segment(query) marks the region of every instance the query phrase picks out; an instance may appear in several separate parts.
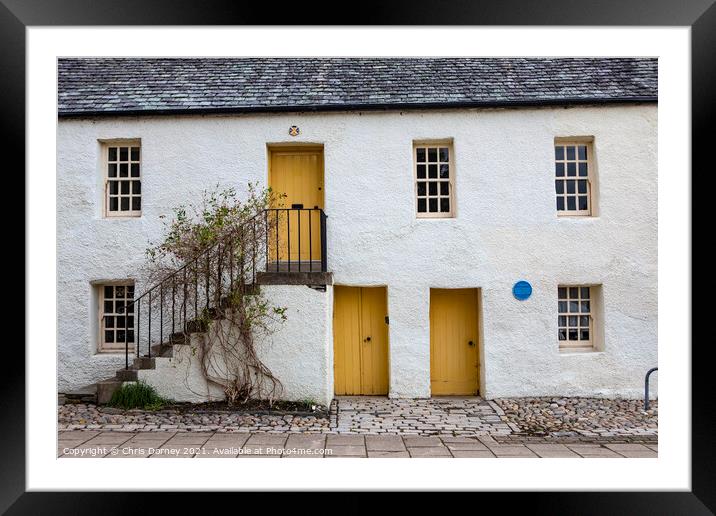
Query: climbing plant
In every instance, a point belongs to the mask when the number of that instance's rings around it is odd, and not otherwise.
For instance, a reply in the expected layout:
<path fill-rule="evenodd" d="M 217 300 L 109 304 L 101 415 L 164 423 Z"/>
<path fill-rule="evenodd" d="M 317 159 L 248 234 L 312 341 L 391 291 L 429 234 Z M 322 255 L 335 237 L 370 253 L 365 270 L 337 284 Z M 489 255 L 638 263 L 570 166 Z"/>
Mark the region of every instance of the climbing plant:
<path fill-rule="evenodd" d="M 259 188 L 256 184 L 249 184 L 243 199 L 234 188 L 219 188 L 204 192 L 199 202 L 177 206 L 170 217 L 163 217 L 165 228 L 163 239 L 147 248 L 144 276 L 148 283 L 160 285 L 151 301 L 161 313 L 162 320 L 171 318 L 173 330 L 178 319 L 180 331 L 171 333 L 170 339 L 192 346 L 191 360 L 198 360 L 203 376 L 207 383 L 221 388 L 229 404 L 264 398 L 271 403 L 281 396 L 282 383 L 261 360 L 259 347 L 286 317 L 286 308 L 273 304 L 255 284 L 255 275 L 265 256 L 268 238 L 278 221 L 266 216 L 264 210 L 280 200 L 271 190 Z"/>

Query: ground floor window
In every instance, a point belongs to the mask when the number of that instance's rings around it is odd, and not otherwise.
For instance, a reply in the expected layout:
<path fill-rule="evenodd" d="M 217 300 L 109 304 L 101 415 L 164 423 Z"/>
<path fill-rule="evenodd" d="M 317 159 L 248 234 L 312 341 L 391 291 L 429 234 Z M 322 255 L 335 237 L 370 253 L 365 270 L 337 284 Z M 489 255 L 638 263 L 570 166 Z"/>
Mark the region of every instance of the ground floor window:
<path fill-rule="evenodd" d="M 558 340 L 560 349 L 583 348 L 593 348 L 593 322 L 592 287 L 588 286 L 558 286 Z"/>
<path fill-rule="evenodd" d="M 99 297 L 99 343 L 98 347 L 99 351 L 117 351 L 125 349 L 125 339 L 130 344 L 134 344 L 134 307 L 130 303 L 134 296 L 134 282 L 129 282 L 114 283 L 98 285 Z M 127 328 L 127 332 L 125 336 L 125 328 Z"/>

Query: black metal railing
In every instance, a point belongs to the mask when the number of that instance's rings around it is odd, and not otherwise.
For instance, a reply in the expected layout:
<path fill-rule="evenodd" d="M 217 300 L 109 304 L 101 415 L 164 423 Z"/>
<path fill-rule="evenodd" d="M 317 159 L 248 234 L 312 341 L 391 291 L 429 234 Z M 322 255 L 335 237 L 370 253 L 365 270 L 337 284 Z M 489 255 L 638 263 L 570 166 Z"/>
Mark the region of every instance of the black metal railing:
<path fill-rule="evenodd" d="M 153 352 L 161 352 L 161 346 L 187 340 L 190 333 L 205 330 L 208 319 L 216 318 L 225 307 L 229 296 L 241 290 L 247 292 L 255 285 L 260 266 L 265 265 L 265 271 L 306 272 L 327 272 L 326 216 L 321 209 L 292 208 L 288 209 L 268 209 L 255 215 L 237 228 L 186 260 L 182 265 L 168 272 L 151 287 L 123 306 L 124 324 L 125 368 L 129 368 L 130 346 L 136 357 L 152 357 Z M 101 325 L 107 324 L 104 318 Z"/>
<path fill-rule="evenodd" d="M 327 217 L 321 208 L 304 208 L 300 205 L 295 205 L 291 208 L 273 208 L 265 211 L 266 225 L 271 230 L 267 233 L 266 250 L 266 272 L 327 272 L 327 246 L 326 223 Z"/>

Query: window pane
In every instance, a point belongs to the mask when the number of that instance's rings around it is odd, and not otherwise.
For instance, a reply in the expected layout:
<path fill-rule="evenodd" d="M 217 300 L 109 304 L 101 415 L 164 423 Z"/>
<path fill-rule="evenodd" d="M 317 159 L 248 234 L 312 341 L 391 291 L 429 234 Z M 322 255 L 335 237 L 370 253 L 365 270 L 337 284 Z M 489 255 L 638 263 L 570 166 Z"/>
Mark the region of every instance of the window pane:
<path fill-rule="evenodd" d="M 130 316 L 128 316 L 127 319 L 127 324 L 129 328 L 132 328 L 134 325 L 134 317 Z"/>
<path fill-rule="evenodd" d="M 570 313 L 579 313 L 579 302 L 575 301 L 569 301 L 569 309 Z"/>
<path fill-rule="evenodd" d="M 432 164 L 428 165 L 428 177 L 431 178 L 437 178 L 437 174 L 438 168 L 437 164 Z"/>
<path fill-rule="evenodd" d="M 121 184 L 121 194 L 129 194 L 130 186 L 129 182 L 127 181 L 122 181 Z"/>
<path fill-rule="evenodd" d="M 589 316 L 581 316 L 579 317 L 580 321 L 580 326 L 584 327 L 588 327 L 589 325 Z"/>
<path fill-rule="evenodd" d="M 134 341 L 134 332 L 133 330 L 129 330 L 128 333 L 128 341 L 129 343 L 133 343 Z"/>
<path fill-rule="evenodd" d="M 105 328 L 114 328 L 115 324 L 115 317 L 113 316 L 105 316 L 104 319 Z"/>
<path fill-rule="evenodd" d="M 134 286 L 130 285 L 126 287 L 127 293 L 127 297 L 132 298 L 133 298 L 134 294 Z"/>
<path fill-rule="evenodd" d="M 568 163 L 567 164 L 567 176 L 576 176 L 576 163 L 572 162 Z"/>
<path fill-rule="evenodd" d="M 113 313 L 113 301 L 109 300 L 110 301 L 104 301 L 104 312 L 105 314 L 109 313 Z"/>
<path fill-rule="evenodd" d="M 117 286 L 116 289 L 116 297 L 121 298 L 125 297 L 125 287 L 123 286 Z"/>
<path fill-rule="evenodd" d="M 127 161 L 128 159 L 128 148 L 126 147 L 120 147 L 119 155 L 120 161 Z"/>
<path fill-rule="evenodd" d="M 111 197 L 110 199 L 110 203 L 109 210 L 112 211 L 118 211 L 118 198 L 116 197 Z"/>
<path fill-rule="evenodd" d="M 587 163 L 579 163 L 579 176 L 581 176 L 586 177 L 588 174 L 588 170 Z"/>
<path fill-rule="evenodd" d="M 449 178 L 449 165 L 445 164 L 441 164 L 440 167 L 440 177 L 443 178 Z"/>
<path fill-rule="evenodd" d="M 449 160 L 449 149 L 445 147 L 441 147 L 439 150 L 439 158 L 441 162 L 448 162 Z"/>
<path fill-rule="evenodd" d="M 418 199 L 418 205 L 417 203 L 418 208 L 418 212 L 426 212 L 426 208 L 427 202 L 426 204 L 426 199 L 422 198 L 423 199 Z"/>
<path fill-rule="evenodd" d="M 113 298 L 113 286 L 105 286 L 104 289 L 104 297 L 109 299 L 112 298 Z"/>
<path fill-rule="evenodd" d="M 565 173 L 564 163 L 556 163 L 555 168 L 556 166 L 556 176 L 558 177 L 562 177 L 566 174 Z"/>
<path fill-rule="evenodd" d="M 115 307 L 116 313 L 124 313 L 125 301 L 123 300 L 116 300 L 115 303 Z"/>
<path fill-rule="evenodd" d="M 587 147 L 584 145 L 580 145 L 578 148 L 578 159 L 582 160 L 586 160 L 587 158 Z"/>
<path fill-rule="evenodd" d="M 564 287 L 559 287 L 558 290 L 558 298 L 561 299 L 566 299 L 567 297 L 567 289 Z"/>
<path fill-rule="evenodd" d="M 117 175 L 117 165 L 115 164 L 109 164 L 108 167 L 108 177 L 116 177 Z"/>
<path fill-rule="evenodd" d="M 587 196 L 579 196 L 578 201 L 579 199 L 578 209 L 581 210 L 587 210 L 588 208 Z"/>
<path fill-rule="evenodd" d="M 132 147 L 131 150 L 131 160 L 134 161 L 139 161 L 140 152 L 140 148 L 138 147 Z"/>
<path fill-rule="evenodd" d="M 581 329 L 580 332 L 580 340 L 584 340 L 588 341 L 589 339 L 589 329 Z"/>
<path fill-rule="evenodd" d="M 447 213 L 451 212 L 450 211 L 450 206 L 449 199 L 447 198 L 441 198 L 440 201 L 440 212 Z"/>
<path fill-rule="evenodd" d="M 134 313 L 134 308 L 135 304 L 133 302 L 132 304 L 128 304 L 127 309 L 127 313 Z M 133 298 L 133 294 L 128 294 L 128 298 Z"/>
<path fill-rule="evenodd" d="M 116 342 L 121 343 L 123 343 L 125 340 L 125 330 L 123 329 L 119 330 L 117 330 L 116 337 Z"/>
<path fill-rule="evenodd" d="M 579 180 L 578 182 L 577 180 L 578 186 L 578 193 L 586 193 L 587 191 L 587 181 L 585 180 Z"/>
<path fill-rule="evenodd" d="M 557 197 L 556 201 L 557 203 L 557 210 L 562 211 L 564 211 L 565 208 L 564 197 Z"/>
<path fill-rule="evenodd" d="M 564 192 L 564 181 L 560 180 L 556 180 L 555 182 L 556 192 L 558 194 L 563 194 Z"/>
<path fill-rule="evenodd" d="M 555 159 L 558 160 L 564 160 L 564 147 L 562 146 L 556 146 L 555 149 Z"/>
<path fill-rule="evenodd" d="M 565 316 L 558 316 L 558 326 L 564 327 L 567 323 L 566 324 L 567 317 Z"/>
<path fill-rule="evenodd" d="M 131 164 L 131 176 L 134 177 L 139 177 L 139 164 L 135 163 L 136 164 Z"/>
<path fill-rule="evenodd" d="M 449 195 L 449 182 L 441 182 L 440 185 L 440 194 L 445 196 Z"/>
<path fill-rule="evenodd" d="M 437 148 L 429 148 L 428 151 L 428 162 L 437 162 Z"/>
<path fill-rule="evenodd" d="M 573 299 L 575 299 L 579 297 L 578 293 L 579 291 L 580 290 L 576 287 L 570 287 L 569 290 L 569 297 Z"/>
<path fill-rule="evenodd" d="M 128 164 L 124 163 L 121 163 L 119 167 L 120 177 L 128 177 Z"/>
<path fill-rule="evenodd" d="M 574 194 L 575 192 L 575 181 L 573 180 L 568 180 L 566 181 L 567 189 L 567 193 Z"/>
<path fill-rule="evenodd" d="M 569 310 L 567 310 L 568 305 L 567 301 L 559 301 L 558 304 L 558 312 L 561 313 L 565 313 Z"/>
<path fill-rule="evenodd" d="M 575 154 L 575 147 L 573 146 L 567 146 L 566 149 L 566 155 L 568 160 L 574 160 L 576 155 Z"/>
<path fill-rule="evenodd" d="M 129 198 L 127 197 L 122 197 L 121 200 L 120 204 L 121 206 L 121 211 L 128 211 L 129 209 Z"/>
<path fill-rule="evenodd" d="M 420 178 L 425 178 L 426 176 L 426 165 L 417 165 L 417 177 Z"/>
<path fill-rule="evenodd" d="M 123 316 L 118 316 L 120 317 L 116 317 L 117 328 L 125 328 L 125 326 L 126 318 Z"/>
<path fill-rule="evenodd" d="M 559 329 L 558 332 L 558 340 L 562 341 L 566 340 L 566 329 Z"/>
<path fill-rule="evenodd" d="M 428 186 L 428 189 L 429 195 L 433 196 L 437 195 L 437 183 L 435 182 L 430 182 Z"/>
<path fill-rule="evenodd" d="M 569 316 L 569 326 L 578 326 L 578 316 Z"/>
<path fill-rule="evenodd" d="M 135 194 L 140 194 L 141 192 L 141 181 L 132 181 L 132 193 Z"/>
<path fill-rule="evenodd" d="M 590 302 L 588 301 L 582 301 L 581 304 L 581 312 L 584 313 L 589 313 L 590 311 Z"/>
<path fill-rule="evenodd" d="M 105 337 L 104 339 L 106 343 L 114 343 L 114 331 L 112 330 L 105 330 L 104 335 L 105 333 Z"/>
<path fill-rule="evenodd" d="M 418 148 L 416 149 L 417 161 L 420 162 L 425 162 L 426 152 L 425 148 Z"/>
<path fill-rule="evenodd" d="M 117 195 L 118 193 L 118 181 L 109 181 L 109 193 L 112 195 Z"/>
<path fill-rule="evenodd" d="M 111 161 L 116 161 L 117 159 L 117 148 L 115 147 L 109 147 L 108 150 L 108 160 Z"/>
<path fill-rule="evenodd" d="M 590 288 L 588 287 L 581 287 L 581 298 L 584 299 L 589 299 L 590 297 Z"/>
<path fill-rule="evenodd" d="M 425 196 L 426 194 L 426 183 L 424 182 L 418 182 L 417 185 L 417 195 L 420 196 Z"/>
<path fill-rule="evenodd" d="M 569 333 L 568 331 L 570 341 L 574 341 L 578 340 L 578 330 L 576 329 L 569 329 Z"/>
<path fill-rule="evenodd" d="M 438 210 L 438 206 L 437 199 L 435 198 L 430 198 L 429 201 L 429 212 L 437 212 Z"/>
<path fill-rule="evenodd" d="M 132 209 L 133 211 L 137 211 L 141 210 L 141 198 L 139 197 L 132 197 Z"/>
<path fill-rule="evenodd" d="M 576 210 L 576 201 L 575 197 L 571 196 L 569 197 L 567 197 L 567 210 Z"/>

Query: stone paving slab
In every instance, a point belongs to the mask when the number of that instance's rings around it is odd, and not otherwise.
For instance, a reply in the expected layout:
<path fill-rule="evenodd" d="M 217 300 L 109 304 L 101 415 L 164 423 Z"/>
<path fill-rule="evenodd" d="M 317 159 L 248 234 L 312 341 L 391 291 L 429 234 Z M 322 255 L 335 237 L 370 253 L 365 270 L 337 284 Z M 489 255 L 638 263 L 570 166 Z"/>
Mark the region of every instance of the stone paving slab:
<path fill-rule="evenodd" d="M 603 439 L 599 442 L 557 443 L 552 440 L 518 442 L 513 440 L 496 439 L 489 436 L 470 437 L 440 436 L 422 437 L 391 435 L 307 435 L 303 433 L 276 434 L 256 433 L 242 435 L 206 432 L 199 434 L 180 433 L 156 435 L 139 432 L 83 432 L 60 433 L 58 441 L 58 458 L 293 458 L 396 458 L 400 457 L 489 458 L 657 458 L 658 443 L 645 444 L 622 442 L 613 442 Z"/>

